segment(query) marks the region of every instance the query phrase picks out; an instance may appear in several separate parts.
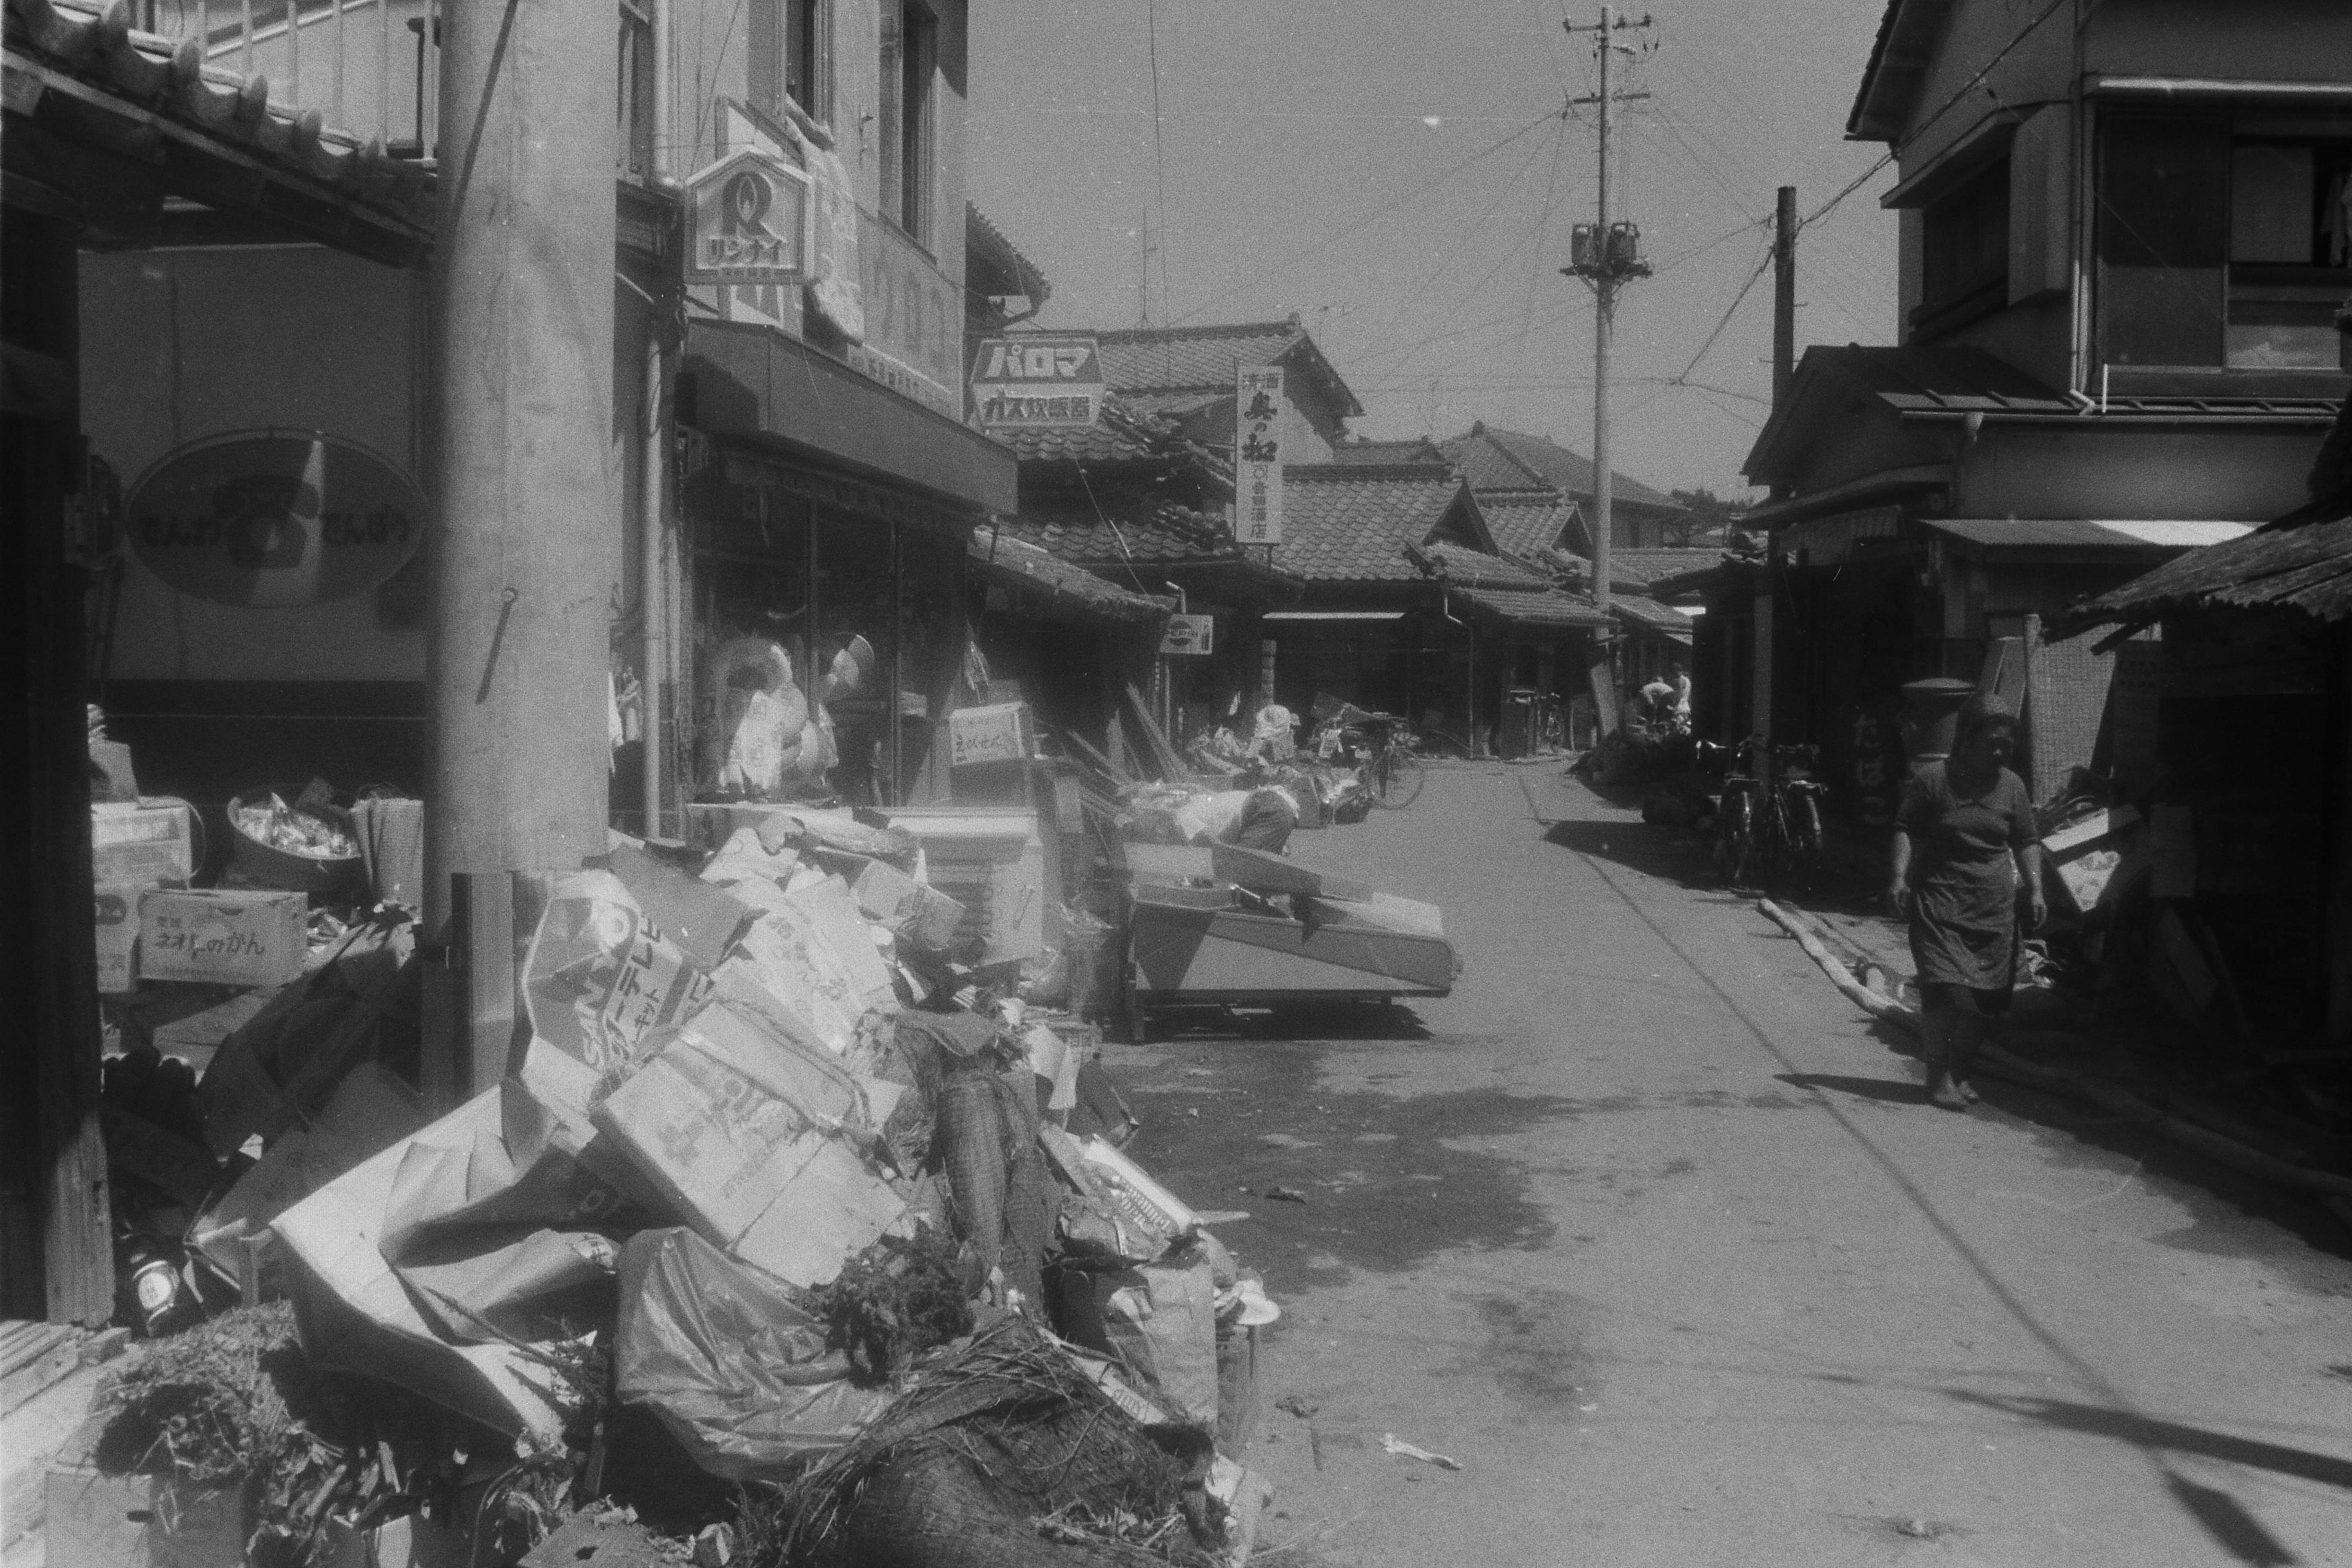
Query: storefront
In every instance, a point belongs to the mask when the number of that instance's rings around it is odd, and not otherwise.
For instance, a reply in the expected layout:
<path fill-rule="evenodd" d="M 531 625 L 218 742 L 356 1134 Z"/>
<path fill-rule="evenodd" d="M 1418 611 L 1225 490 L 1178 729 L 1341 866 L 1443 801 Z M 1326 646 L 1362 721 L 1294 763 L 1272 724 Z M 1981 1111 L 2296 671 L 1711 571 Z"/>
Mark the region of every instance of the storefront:
<path fill-rule="evenodd" d="M 672 711 L 684 717 L 671 771 L 684 800 L 812 798 L 834 794 L 874 806 L 932 803 L 950 797 L 946 720 L 960 703 L 980 698 L 965 682 L 967 551 L 973 528 L 1014 504 L 1013 455 L 979 434 L 772 328 L 751 323 L 698 322 L 690 329 L 679 382 L 681 605 Z M 819 732 L 774 768 L 746 767 L 730 752 L 754 691 L 764 689 L 789 707 L 795 692 Z"/>

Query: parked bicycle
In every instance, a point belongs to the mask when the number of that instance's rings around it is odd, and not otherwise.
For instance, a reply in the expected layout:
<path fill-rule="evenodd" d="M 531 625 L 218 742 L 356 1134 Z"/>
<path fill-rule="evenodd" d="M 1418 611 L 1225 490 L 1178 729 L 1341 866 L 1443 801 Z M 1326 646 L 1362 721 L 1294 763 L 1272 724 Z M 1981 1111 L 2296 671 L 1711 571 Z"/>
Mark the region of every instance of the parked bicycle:
<path fill-rule="evenodd" d="M 1399 810 L 1413 803 L 1425 783 L 1422 760 L 1416 752 L 1413 733 L 1406 721 L 1395 715 L 1368 711 L 1345 704 L 1318 729 L 1318 742 L 1325 731 L 1336 737 L 1328 745 L 1318 743 L 1314 749 L 1332 761 L 1357 767 L 1371 805 Z"/>
<path fill-rule="evenodd" d="M 1770 785 L 1748 763 L 1764 751 L 1764 741 L 1759 736 L 1740 744 L 1730 763 L 1717 816 L 1714 858 L 1718 880 L 1728 886 L 1751 885 L 1786 877 L 1809 889 L 1820 886 L 1826 873 L 1825 839 L 1821 803 L 1827 787 L 1815 776 L 1820 749 L 1811 745 L 1773 747 Z"/>

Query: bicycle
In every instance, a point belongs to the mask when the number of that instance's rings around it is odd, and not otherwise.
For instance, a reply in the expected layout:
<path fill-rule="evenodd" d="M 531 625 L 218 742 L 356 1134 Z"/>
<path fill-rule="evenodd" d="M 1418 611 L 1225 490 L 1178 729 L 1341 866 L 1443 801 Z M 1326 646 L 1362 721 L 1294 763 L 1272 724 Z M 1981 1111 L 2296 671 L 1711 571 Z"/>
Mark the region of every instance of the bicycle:
<path fill-rule="evenodd" d="M 1730 764 L 1717 813 L 1714 856 L 1717 879 L 1727 886 L 1751 885 L 1765 879 L 1790 875 L 1804 887 L 1818 887 L 1825 875 L 1825 833 L 1820 804 L 1826 786 L 1811 773 L 1818 764 L 1818 746 L 1772 747 L 1773 780 L 1769 787 L 1745 767 L 1751 753 L 1764 750 L 1761 738 L 1753 738 L 1738 746 Z"/>
<path fill-rule="evenodd" d="M 1311 748 L 1327 758 L 1336 752 L 1357 768 L 1370 805 L 1390 809 L 1403 809 L 1416 800 L 1425 783 L 1422 761 L 1413 749 L 1413 737 L 1404 720 L 1391 714 L 1370 712 L 1344 704 L 1318 727 L 1318 744 Z"/>

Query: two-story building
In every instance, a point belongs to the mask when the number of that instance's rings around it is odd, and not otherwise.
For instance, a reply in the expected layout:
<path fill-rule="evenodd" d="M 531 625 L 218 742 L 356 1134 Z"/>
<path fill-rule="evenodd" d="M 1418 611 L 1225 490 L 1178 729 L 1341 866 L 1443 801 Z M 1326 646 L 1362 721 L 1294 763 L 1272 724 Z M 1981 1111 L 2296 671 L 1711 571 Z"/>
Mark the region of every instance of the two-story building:
<path fill-rule="evenodd" d="M 725 651 L 749 637 L 783 648 L 803 682 L 862 637 L 869 672 L 832 707 L 844 767 L 834 782 L 869 801 L 944 792 L 943 721 L 961 657 L 964 564 L 971 528 L 1014 502 L 1013 459 L 963 421 L 965 6 L 958 0 L 664 0 L 621 6 L 614 142 L 616 216 L 613 378 L 576 393 L 611 409 L 614 511 L 608 535 L 614 672 L 627 738 L 612 777 L 616 819 L 645 825 L 635 693 L 656 704 L 664 811 L 709 791 Z M 168 209 L 156 244 L 84 256 L 83 421 L 93 451 L 127 485 L 201 443 L 293 430 L 365 450 L 417 492 L 435 368 L 427 363 L 426 248 L 388 262 L 324 247 L 262 217 L 185 202 Z M 425 633 L 421 560 L 334 595 L 289 592 L 267 604 L 212 593 L 134 539 L 113 568 L 97 674 L 102 699 L 161 787 L 213 809 L 240 788 L 325 774 L 337 787 L 424 786 Z M 439 165 L 437 33 L 425 0 L 265 2 L 253 6 L 165 9 L 205 58 L 268 79 L 269 99 L 335 116 L 430 182 Z M 783 163 L 765 224 L 798 260 L 797 282 L 690 281 L 685 183 L 748 150 Z"/>
<path fill-rule="evenodd" d="M 1883 201 L 1900 215 L 1900 317 L 1895 345 L 1809 348 L 1745 465 L 1771 495 L 1747 520 L 1772 540 L 1758 600 L 1771 637 L 1770 713 L 1777 734 L 1839 750 L 1853 733 L 1887 731 L 1901 684 L 1927 675 L 1978 676 L 1992 642 L 2013 637 L 2024 656 L 2030 782 L 2046 797 L 2075 765 L 2104 765 L 2103 728 L 2114 655 L 2038 646 L 2041 620 L 2184 550 L 2229 539 L 2288 509 L 2348 382 L 2330 310 L 2352 290 L 2352 94 L 2341 65 L 2352 53 L 2352 10 L 2320 0 L 2275 0 L 2221 8 L 2179 0 L 2021 10 L 1998 0 L 1889 0 L 1846 132 L 1890 149 L 1899 178 Z"/>

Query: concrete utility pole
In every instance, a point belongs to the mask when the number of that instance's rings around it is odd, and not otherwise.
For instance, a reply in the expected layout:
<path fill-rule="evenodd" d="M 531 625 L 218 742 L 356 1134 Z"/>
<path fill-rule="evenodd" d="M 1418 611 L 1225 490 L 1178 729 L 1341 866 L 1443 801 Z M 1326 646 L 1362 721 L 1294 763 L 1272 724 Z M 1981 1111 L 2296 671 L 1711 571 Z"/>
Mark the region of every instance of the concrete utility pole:
<path fill-rule="evenodd" d="M 1595 516 L 1592 528 L 1594 602 L 1604 615 L 1610 607 L 1613 477 L 1610 457 L 1609 380 L 1615 294 L 1623 280 L 1649 275 L 1651 268 L 1638 257 L 1638 226 L 1612 219 L 1610 209 L 1611 134 L 1614 105 L 1648 97 L 1647 92 L 1613 93 L 1610 85 L 1613 55 L 1636 52 L 1636 46 L 1617 42 L 1615 33 L 1652 26 L 1648 15 L 1638 21 L 1616 16 L 1612 6 L 1603 5 L 1596 26 L 1564 23 L 1569 33 L 1595 32 L 1600 79 L 1598 94 L 1570 100 L 1570 106 L 1596 104 L 1600 112 L 1597 221 L 1589 232 L 1580 226 L 1567 274 L 1584 278 L 1595 289 L 1595 370 L 1593 447 Z"/>
<path fill-rule="evenodd" d="M 1773 254 L 1775 293 L 1772 391 L 1775 411 L 1784 405 L 1794 366 L 1795 310 L 1795 248 L 1799 225 L 1794 185 L 1782 185 L 1777 191 Z"/>
<path fill-rule="evenodd" d="M 427 549 L 431 584 L 425 932 L 436 941 L 447 931 L 454 875 L 515 872 L 514 922 L 528 931 L 552 879 L 604 847 L 607 819 L 609 621 L 619 552 L 613 426 L 617 29 L 558 5 L 448 0 L 444 8 L 438 155 L 442 213 L 431 278 L 433 362 L 427 394 L 434 521 Z"/>

